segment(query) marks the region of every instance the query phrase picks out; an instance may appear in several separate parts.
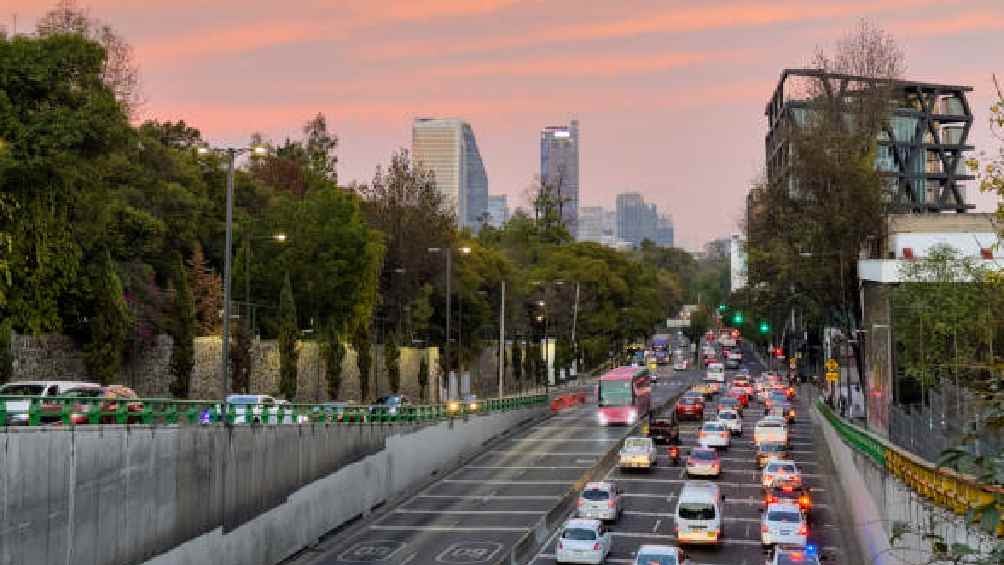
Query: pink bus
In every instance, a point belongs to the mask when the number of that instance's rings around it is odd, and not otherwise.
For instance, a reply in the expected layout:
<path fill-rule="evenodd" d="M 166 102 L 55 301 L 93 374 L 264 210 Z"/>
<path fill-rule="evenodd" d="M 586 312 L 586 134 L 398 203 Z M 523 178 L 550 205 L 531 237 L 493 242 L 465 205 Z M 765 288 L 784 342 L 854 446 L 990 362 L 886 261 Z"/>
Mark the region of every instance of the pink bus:
<path fill-rule="evenodd" d="M 649 371 L 646 367 L 630 367 L 626 366 L 614 369 L 602 376 L 597 384 L 598 412 L 598 420 L 601 426 L 612 425 L 633 425 L 643 416 L 647 414 L 650 408 L 651 394 Z"/>

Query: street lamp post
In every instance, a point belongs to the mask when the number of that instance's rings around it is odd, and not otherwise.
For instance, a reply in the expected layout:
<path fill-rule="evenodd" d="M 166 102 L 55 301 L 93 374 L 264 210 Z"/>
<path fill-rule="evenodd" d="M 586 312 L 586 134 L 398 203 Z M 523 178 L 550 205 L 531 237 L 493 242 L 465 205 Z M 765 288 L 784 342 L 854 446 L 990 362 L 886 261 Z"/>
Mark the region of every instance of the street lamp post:
<path fill-rule="evenodd" d="M 204 155 L 212 153 L 225 155 L 227 159 L 226 202 L 226 219 L 224 261 L 224 304 L 221 352 L 221 399 L 224 403 L 230 386 L 229 342 L 231 307 L 232 249 L 233 215 L 233 200 L 235 169 L 237 156 L 246 153 L 258 156 L 268 155 L 268 150 L 265 146 L 219 148 L 219 149 L 202 146 L 197 149 L 197 154 Z"/>
<path fill-rule="evenodd" d="M 446 246 L 445 248 L 433 247 L 428 248 L 428 252 L 433 254 L 437 253 L 444 252 L 445 256 L 445 275 L 446 297 L 446 316 L 445 327 L 444 354 L 446 357 L 446 375 L 448 380 L 452 367 L 450 352 L 452 305 L 452 246 Z M 471 253 L 471 247 L 465 246 L 458 249 L 461 253 L 466 255 Z M 441 387 L 441 382 L 437 388 L 437 402 L 439 399 L 439 395 Z"/>

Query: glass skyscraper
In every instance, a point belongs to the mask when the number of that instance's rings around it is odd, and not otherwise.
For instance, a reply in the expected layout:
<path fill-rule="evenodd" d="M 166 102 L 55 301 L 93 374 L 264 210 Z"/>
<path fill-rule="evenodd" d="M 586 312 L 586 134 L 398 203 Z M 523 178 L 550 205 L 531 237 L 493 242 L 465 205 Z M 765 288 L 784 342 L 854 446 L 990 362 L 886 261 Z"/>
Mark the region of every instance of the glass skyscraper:
<path fill-rule="evenodd" d="M 572 120 L 568 126 L 548 126 L 541 131 L 540 152 L 541 163 L 540 174 L 542 184 L 550 188 L 558 198 L 562 221 L 573 237 L 577 237 L 577 228 L 579 197 L 579 125 L 577 120 Z"/>
<path fill-rule="evenodd" d="M 469 124 L 457 118 L 416 118 L 413 125 L 412 154 L 414 161 L 433 172 L 437 186 L 455 208 L 458 225 L 479 229 L 488 204 L 488 183 L 486 173 L 473 131 Z"/>

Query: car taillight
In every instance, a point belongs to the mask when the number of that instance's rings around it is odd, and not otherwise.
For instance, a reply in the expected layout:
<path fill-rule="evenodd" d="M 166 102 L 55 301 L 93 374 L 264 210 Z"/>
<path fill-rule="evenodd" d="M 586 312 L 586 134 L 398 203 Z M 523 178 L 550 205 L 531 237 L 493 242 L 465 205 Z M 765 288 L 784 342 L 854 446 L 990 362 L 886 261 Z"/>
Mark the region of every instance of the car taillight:
<path fill-rule="evenodd" d="M 615 506 L 615 502 L 613 499 L 609 499 L 608 502 L 608 508 L 614 508 Z"/>
<path fill-rule="evenodd" d="M 563 550 L 563 545 L 562 541 L 559 540 L 557 548 L 559 550 Z"/>
<path fill-rule="evenodd" d="M 719 437 L 726 438 L 728 437 L 728 432 L 721 432 Z"/>
<path fill-rule="evenodd" d="M 802 536 L 808 535 L 808 530 L 807 525 L 803 524 L 799 527 L 798 534 L 800 535 L 804 535 Z"/>
<path fill-rule="evenodd" d="M 806 495 L 802 495 L 799 499 L 799 504 L 804 507 L 806 507 L 810 506 L 810 498 Z"/>
<path fill-rule="evenodd" d="M 578 500 L 578 506 L 582 506 L 585 504 L 585 500 L 581 498 L 579 499 Z"/>
<path fill-rule="evenodd" d="M 789 485 L 784 485 L 781 489 L 785 492 L 793 492 L 793 487 Z"/>
<path fill-rule="evenodd" d="M 768 533 L 769 531 L 769 529 L 767 525 L 765 523 L 763 526 L 762 524 L 761 531 L 763 533 Z"/>
<path fill-rule="evenodd" d="M 601 549 L 601 545 L 599 542 L 595 542 L 597 543 L 594 543 L 593 549 L 594 551 L 598 551 Z"/>

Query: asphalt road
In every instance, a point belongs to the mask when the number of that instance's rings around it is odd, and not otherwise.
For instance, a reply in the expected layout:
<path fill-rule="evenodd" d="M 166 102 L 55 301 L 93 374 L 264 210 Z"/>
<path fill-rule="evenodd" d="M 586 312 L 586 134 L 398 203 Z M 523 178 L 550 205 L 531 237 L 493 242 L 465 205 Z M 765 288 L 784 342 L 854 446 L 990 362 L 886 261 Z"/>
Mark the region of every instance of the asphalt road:
<path fill-rule="evenodd" d="M 492 563 L 511 549 L 541 518 L 558 505 L 575 481 L 628 433 L 628 427 L 600 427 L 596 420 L 597 407 L 594 402 L 562 412 L 495 444 L 463 466 L 394 507 L 386 509 L 375 519 L 339 534 L 294 561 L 298 565 L 475 565 Z M 653 388 L 653 403 L 659 405 L 700 377 L 697 371 L 679 372 L 671 378 L 672 370 L 666 367 L 659 370 L 663 380 Z M 658 490 L 668 490 L 670 485 L 653 485 Z"/>
<path fill-rule="evenodd" d="M 764 411 L 754 403 L 744 412 L 743 437 L 734 437 L 730 448 L 722 454 L 722 475 L 715 481 L 721 486 L 725 499 L 723 513 L 725 521 L 723 543 L 718 547 L 689 547 L 685 550 L 692 565 L 711 564 L 748 565 L 765 563 L 767 557 L 760 544 L 760 512 L 762 495 L 752 439 L 754 426 Z M 677 498 L 686 480 L 682 466 L 673 466 L 663 453 L 653 472 L 625 472 L 615 468 L 607 474 L 607 479 L 617 482 L 625 496 L 622 517 L 609 527 L 614 536 L 614 547 L 605 562 L 619 564 L 633 563 L 634 554 L 642 544 L 677 545 L 674 530 L 674 512 Z M 840 518 L 840 505 L 834 503 L 839 494 L 832 490 L 836 482 L 828 455 L 819 450 L 811 417 L 807 385 L 797 397 L 797 421 L 791 428 L 792 457 L 802 470 L 805 482 L 811 489 L 814 505 L 810 518 L 810 543 L 816 544 L 830 559 L 829 564 L 858 563 L 849 547 Z M 696 433 L 700 426 L 699 422 L 681 422 L 682 451 L 685 455 L 696 442 Z M 536 557 L 531 561 L 531 565 L 554 565 L 555 531 Z M 705 418 L 714 418 L 713 401 L 706 405 Z M 746 362 L 745 366 L 758 373 L 763 369 L 757 362 Z"/>

